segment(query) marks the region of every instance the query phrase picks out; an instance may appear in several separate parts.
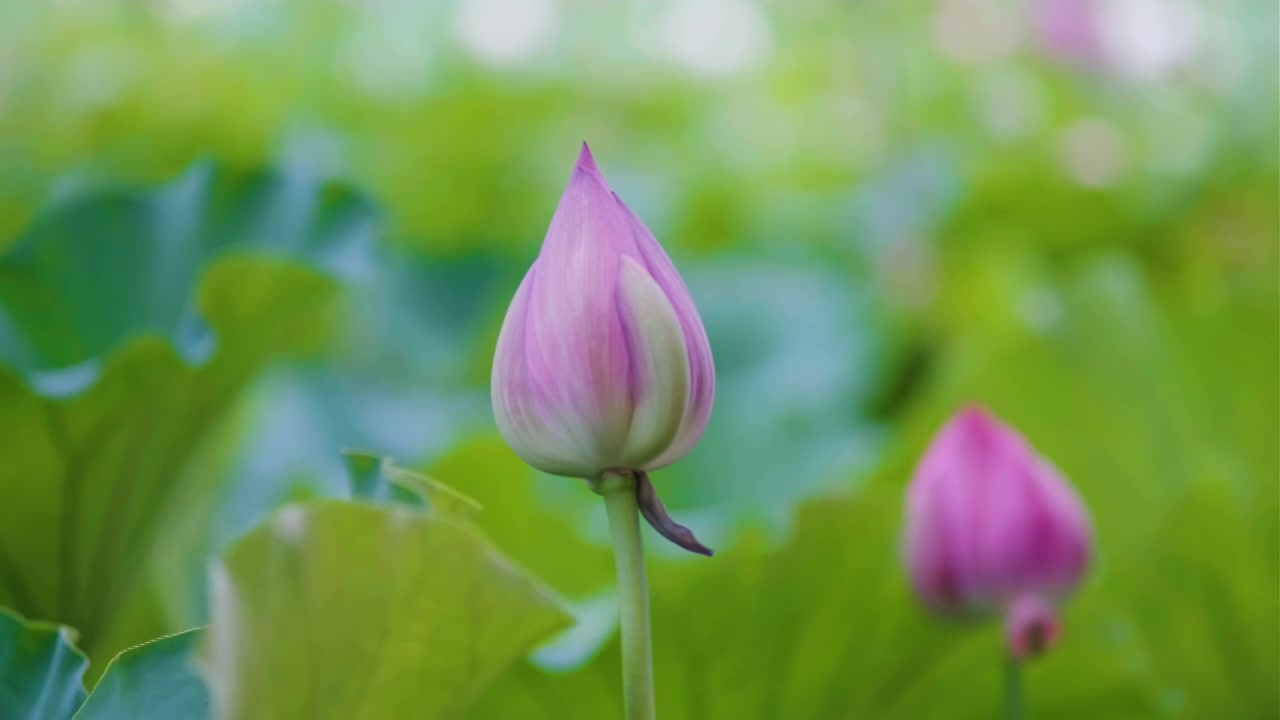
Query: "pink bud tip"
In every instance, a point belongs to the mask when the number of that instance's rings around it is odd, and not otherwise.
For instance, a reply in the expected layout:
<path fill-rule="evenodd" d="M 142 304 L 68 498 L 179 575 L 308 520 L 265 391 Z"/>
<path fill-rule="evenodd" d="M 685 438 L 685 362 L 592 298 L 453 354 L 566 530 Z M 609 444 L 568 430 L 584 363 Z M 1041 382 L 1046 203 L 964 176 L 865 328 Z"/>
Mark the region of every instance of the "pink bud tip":
<path fill-rule="evenodd" d="M 942 613 L 999 612 L 1026 596 L 1039 598 L 1051 608 L 1072 592 L 1084 574 L 1091 554 L 1091 527 L 1084 504 L 1062 475 L 1032 448 L 1021 435 L 977 405 L 963 408 L 938 432 L 917 467 L 907 492 L 903 555 L 915 591 L 926 605 Z"/>
<path fill-rule="evenodd" d="M 575 167 L 576 170 L 594 173 L 600 173 L 588 144 L 584 140 Z"/>

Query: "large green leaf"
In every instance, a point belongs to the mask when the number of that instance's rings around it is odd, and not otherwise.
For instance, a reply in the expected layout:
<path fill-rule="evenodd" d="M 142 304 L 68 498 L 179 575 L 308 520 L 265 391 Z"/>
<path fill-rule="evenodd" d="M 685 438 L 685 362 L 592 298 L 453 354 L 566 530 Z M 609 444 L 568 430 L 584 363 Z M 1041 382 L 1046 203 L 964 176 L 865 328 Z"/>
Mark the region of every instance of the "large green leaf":
<path fill-rule="evenodd" d="M 288 720 L 330 718 L 458 718 L 481 690 L 498 672 L 550 634 L 565 627 L 569 619 L 554 596 L 491 547 L 466 521 L 440 512 L 426 512 L 409 507 L 321 500 L 283 508 L 274 517 L 234 544 L 211 572 L 211 611 L 206 673 L 217 718 Z"/>
<path fill-rule="evenodd" d="M 207 354 L 216 340 L 210 336 L 194 291 L 209 261 L 237 250 L 298 261 L 334 272 L 355 272 L 377 225 L 370 206 L 352 193 L 299 176 L 282 173 L 234 174 L 201 163 L 165 186 L 152 190 L 105 190 L 57 207 L 26 231 L 0 261 L 0 361 L 29 375 L 96 362 L 140 333 L 168 339 L 185 359 L 196 360 Z M 92 379 L 93 366 L 76 373 L 77 378 Z"/>
<path fill-rule="evenodd" d="M 63 720 L 70 717 L 85 697 L 82 678 L 89 660 L 75 647 L 73 629 L 49 623 L 28 621 L 6 609 L 0 608 L 0 717 L 10 720 Z"/>
<path fill-rule="evenodd" d="M 899 498 L 879 493 L 856 501 L 827 501 L 805 507 L 796 520 L 797 534 L 785 548 L 772 552 L 751 541 L 717 554 L 713 562 L 655 566 L 652 590 L 658 715 L 669 720 L 855 718 L 989 718 L 999 713 L 1002 647 L 998 624 L 949 625 L 927 616 L 910 595 L 896 557 Z M 1035 718 L 1132 717 L 1150 713 L 1155 705 L 1142 676 L 1129 665 L 1134 653 L 1134 639 L 1116 635 L 1103 598 L 1087 595 L 1066 609 L 1067 638 L 1059 649 L 1027 670 Z M 478 706 L 476 716 L 494 720 L 547 716 L 567 719 L 617 717 L 620 710 L 619 648 L 615 639 L 586 667 L 572 674 L 548 673 L 527 665 L 505 676 Z"/>
<path fill-rule="evenodd" d="M 337 287 L 332 275 L 350 254 L 365 244 L 371 224 L 368 208 L 351 194 L 283 173 L 245 176 L 199 168 L 158 192 L 108 193 L 64 206 L 35 226 L 0 262 L 0 356 L 9 367 L 0 370 L 0 450 L 7 460 L 0 472 L 0 601 L 31 617 L 53 619 L 78 629 L 89 657 L 103 661 L 123 648 L 175 630 L 161 616 L 151 591 L 146 562 L 158 529 L 172 513 L 182 512 L 185 522 L 198 522 L 203 504 L 184 502 L 195 488 L 186 469 L 191 456 L 220 421 L 241 390 L 271 359 L 315 347 L 330 327 Z"/>
<path fill-rule="evenodd" d="M 194 673 L 192 665 L 194 651 L 204 631 L 197 629 L 161 638 L 126 650 L 113 659 L 88 698 L 74 716 L 74 720 L 201 720 L 209 715 L 208 693 L 201 679 Z"/>

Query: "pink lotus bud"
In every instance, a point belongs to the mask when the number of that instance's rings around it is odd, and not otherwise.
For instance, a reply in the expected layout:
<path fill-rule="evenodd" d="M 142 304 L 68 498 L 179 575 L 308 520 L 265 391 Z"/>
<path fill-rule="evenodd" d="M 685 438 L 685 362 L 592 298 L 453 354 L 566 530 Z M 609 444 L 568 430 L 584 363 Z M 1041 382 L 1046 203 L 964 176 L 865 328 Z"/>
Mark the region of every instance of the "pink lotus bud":
<path fill-rule="evenodd" d="M 606 471 L 630 471 L 638 475 L 671 464 L 687 454 L 700 439 L 710 415 L 714 392 L 714 367 L 706 333 L 693 302 L 679 274 L 650 231 L 610 189 L 585 143 L 537 258 L 518 289 L 505 318 L 496 349 L 492 379 L 492 402 L 498 428 L 510 446 L 526 463 L 551 474 L 597 479 Z"/>
<path fill-rule="evenodd" d="M 1036 453 L 1019 434 L 978 407 L 968 407 L 952 418 L 937 434 L 915 472 L 908 490 L 904 551 L 914 590 L 929 607 L 944 613 L 1004 612 L 1009 653 L 1019 659 L 1045 650 L 1055 642 L 1060 631 L 1054 606 L 1073 591 L 1087 567 L 1091 550 L 1091 530 L 1087 512 L 1074 490 L 1051 464 Z"/>
<path fill-rule="evenodd" d="M 1031 4 L 1035 33 L 1040 47 L 1047 55 L 1061 61 L 1083 67 L 1099 67 L 1105 63 L 1104 51 L 1101 35 L 1101 15 L 1096 0 L 1033 0 Z"/>

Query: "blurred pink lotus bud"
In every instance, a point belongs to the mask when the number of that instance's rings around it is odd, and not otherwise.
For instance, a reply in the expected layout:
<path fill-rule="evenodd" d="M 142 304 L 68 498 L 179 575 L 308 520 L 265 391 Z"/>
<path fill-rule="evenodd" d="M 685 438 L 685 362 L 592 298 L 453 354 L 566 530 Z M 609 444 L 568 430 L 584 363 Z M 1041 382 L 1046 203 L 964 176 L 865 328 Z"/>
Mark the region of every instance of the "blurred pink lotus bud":
<path fill-rule="evenodd" d="M 1021 659 L 1048 649 L 1060 634 L 1055 605 L 1072 592 L 1084 574 L 1091 554 L 1091 528 L 1086 509 L 1068 482 L 1016 432 L 978 407 L 967 407 L 952 418 L 937 435 L 918 466 L 908 489 L 904 548 L 906 564 L 916 593 L 931 609 L 948 614 L 1001 612 L 1005 617 L 1007 647 L 1012 656 Z"/>
<path fill-rule="evenodd" d="M 1058 60 L 1083 67 L 1092 68 L 1100 67 L 1105 61 L 1101 33 L 1101 14 L 1094 0 L 1032 0 L 1031 7 L 1035 35 L 1043 52 Z"/>
<path fill-rule="evenodd" d="M 492 402 L 498 428 L 512 449 L 528 464 L 554 475 L 599 479 L 604 471 L 630 471 L 643 480 L 644 472 L 671 464 L 687 454 L 699 440 L 710 416 L 714 393 L 714 364 L 704 327 L 682 278 L 650 231 L 610 189 L 585 143 L 537 257 L 518 289 L 508 311 L 497 344 L 492 377 Z"/>
<path fill-rule="evenodd" d="M 1055 60 L 1081 68 L 1138 80 L 1158 80 L 1194 62 L 1202 46 L 1203 22 L 1201 4 L 1182 0 L 1028 0 L 1035 39 L 1041 51 Z"/>

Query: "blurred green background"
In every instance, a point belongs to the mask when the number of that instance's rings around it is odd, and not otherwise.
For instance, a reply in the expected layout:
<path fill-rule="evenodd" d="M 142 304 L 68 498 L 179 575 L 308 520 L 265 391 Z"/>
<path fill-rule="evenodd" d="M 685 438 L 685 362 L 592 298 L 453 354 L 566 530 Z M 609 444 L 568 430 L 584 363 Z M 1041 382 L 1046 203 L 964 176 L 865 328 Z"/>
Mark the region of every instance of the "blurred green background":
<path fill-rule="evenodd" d="M 713 560 L 683 557 L 651 536 L 659 714 L 665 718 L 986 718 L 999 708 L 1001 659 L 997 624 L 945 625 L 916 606 L 897 562 L 902 488 L 933 430 L 962 402 L 981 401 L 1024 432 L 1080 488 L 1097 524 L 1097 562 L 1065 612 L 1063 644 L 1027 671 L 1032 717 L 1267 718 L 1280 712 L 1280 241 L 1277 6 L 1242 0 L 795 0 L 669 0 L 632 4 L 562 0 L 49 0 L 0 0 L 0 606 L 76 628 L 95 669 L 123 647 L 207 621 L 207 562 L 286 501 L 347 494 L 339 448 L 358 447 L 393 456 L 480 501 L 479 524 L 496 545 L 569 601 L 579 624 L 496 679 L 469 710 L 474 718 L 607 718 L 620 712 L 611 561 L 601 503 L 578 482 L 534 474 L 501 443 L 489 414 L 488 373 L 501 315 L 538 246 L 583 139 L 613 185 L 669 249 L 703 314 L 719 370 L 717 407 L 701 446 L 654 480 L 673 514 L 719 551 Z"/>

